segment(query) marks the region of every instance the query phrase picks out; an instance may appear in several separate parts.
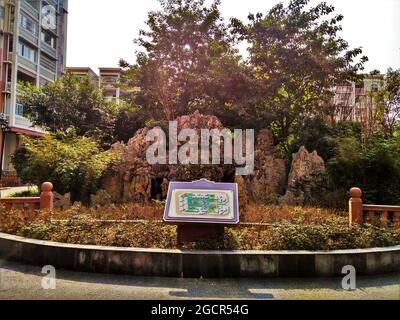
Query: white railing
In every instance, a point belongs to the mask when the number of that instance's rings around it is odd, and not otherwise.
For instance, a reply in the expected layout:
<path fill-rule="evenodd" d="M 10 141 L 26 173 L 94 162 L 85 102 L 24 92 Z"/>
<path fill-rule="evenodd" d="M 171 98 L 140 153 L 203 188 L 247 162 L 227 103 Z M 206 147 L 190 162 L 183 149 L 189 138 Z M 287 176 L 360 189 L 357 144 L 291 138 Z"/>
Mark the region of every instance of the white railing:
<path fill-rule="evenodd" d="M 56 49 L 53 48 L 47 44 L 45 42 L 41 41 L 41 50 L 43 51 L 50 56 L 56 58 L 57 53 Z"/>
<path fill-rule="evenodd" d="M 39 20 L 39 11 L 27 2 L 28 1 L 23 0 L 21 2 L 20 0 L 21 7 L 22 9 L 33 17 L 37 20 Z"/>
<path fill-rule="evenodd" d="M 18 55 L 18 63 L 22 66 L 35 73 L 37 72 L 37 65 L 36 63 L 31 61 L 20 55 Z"/>
<path fill-rule="evenodd" d="M 48 80 L 55 81 L 56 75 L 55 73 L 43 67 L 41 67 L 40 70 L 40 75 L 43 77 L 47 78 Z"/>

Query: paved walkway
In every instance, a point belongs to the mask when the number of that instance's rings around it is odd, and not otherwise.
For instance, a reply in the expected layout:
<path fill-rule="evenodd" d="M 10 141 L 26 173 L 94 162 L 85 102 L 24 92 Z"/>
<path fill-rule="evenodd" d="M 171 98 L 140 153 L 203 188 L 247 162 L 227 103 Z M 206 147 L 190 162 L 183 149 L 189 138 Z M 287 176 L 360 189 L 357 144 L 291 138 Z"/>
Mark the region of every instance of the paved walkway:
<path fill-rule="evenodd" d="M 361 277 L 357 279 L 357 290 L 349 292 L 341 289 L 341 279 L 236 279 L 214 280 L 151 278 L 81 273 L 61 270 L 57 271 L 57 290 L 44 290 L 41 285 L 42 277 L 41 268 L 0 261 L 0 299 L 77 299 L 81 300 L 90 299 L 160 299 L 164 300 L 173 299 L 309 299 L 390 299 L 400 300 L 400 274 L 389 275 L 376 277 Z"/>

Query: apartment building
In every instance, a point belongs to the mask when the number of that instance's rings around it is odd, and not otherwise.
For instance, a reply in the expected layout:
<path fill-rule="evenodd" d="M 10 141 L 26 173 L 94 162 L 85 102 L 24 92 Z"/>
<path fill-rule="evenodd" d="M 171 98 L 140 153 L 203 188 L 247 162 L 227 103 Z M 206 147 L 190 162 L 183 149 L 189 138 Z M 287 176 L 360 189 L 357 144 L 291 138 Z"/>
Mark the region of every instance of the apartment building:
<path fill-rule="evenodd" d="M 18 101 L 17 89 L 20 82 L 28 82 L 40 87 L 47 82 L 53 82 L 65 72 L 67 36 L 68 0 L 0 0 L 0 79 L 1 97 L 0 102 L 1 140 L 1 169 L 4 175 L 9 171 L 13 172 L 10 156 L 19 145 L 19 135 L 41 136 L 43 132 L 42 128 L 33 127 L 31 123 L 24 115 L 24 107 Z"/>
<path fill-rule="evenodd" d="M 125 93 L 119 86 L 122 73 L 122 69 L 118 68 L 111 68 L 99 67 L 99 86 L 104 90 L 106 99 L 110 101 L 115 101 L 119 103 L 121 97 L 125 95 Z"/>
<path fill-rule="evenodd" d="M 89 77 L 89 78 L 93 83 L 98 84 L 99 84 L 99 77 L 91 68 L 87 67 L 67 67 L 66 70 L 66 72 L 73 74 L 78 77 Z"/>
<path fill-rule="evenodd" d="M 334 94 L 333 103 L 336 107 L 336 113 L 335 117 L 337 121 L 351 121 L 366 124 L 370 122 L 374 115 L 376 105 L 372 93 L 380 89 L 383 84 L 383 77 L 380 75 L 366 75 L 364 78 L 362 87 L 357 87 L 354 82 L 350 82 L 337 86 L 334 90 Z"/>
<path fill-rule="evenodd" d="M 106 101 L 113 101 L 119 104 L 122 98 L 127 96 L 133 90 L 126 90 L 120 86 L 121 78 L 123 72 L 121 68 L 99 67 L 99 76 L 90 68 L 86 67 L 67 67 L 66 71 L 73 74 L 77 76 L 87 76 L 94 82 L 98 84 L 99 88 L 103 90 Z"/>

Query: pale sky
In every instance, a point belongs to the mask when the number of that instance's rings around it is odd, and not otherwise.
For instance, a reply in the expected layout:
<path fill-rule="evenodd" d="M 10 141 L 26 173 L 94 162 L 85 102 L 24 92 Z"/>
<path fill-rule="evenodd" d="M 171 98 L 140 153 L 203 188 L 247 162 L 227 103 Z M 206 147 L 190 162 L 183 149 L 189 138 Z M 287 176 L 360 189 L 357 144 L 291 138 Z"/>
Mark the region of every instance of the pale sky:
<path fill-rule="evenodd" d="M 90 67 L 97 73 L 99 67 L 117 67 L 120 57 L 132 63 L 135 61 L 135 53 L 136 47 L 132 41 L 138 36 L 139 29 L 145 28 L 145 22 L 149 11 L 159 8 L 158 0 L 69 0 L 69 17 L 67 67 Z M 363 47 L 363 53 L 368 56 L 370 60 L 366 65 L 366 71 L 377 69 L 383 72 L 389 67 L 400 68 L 400 0 L 325 0 L 336 7 L 336 13 L 344 14 L 342 37 L 353 47 Z M 265 12 L 281 0 L 222 0 L 221 10 L 225 19 L 235 17 L 245 20 L 248 13 Z M 322 1 L 316 0 L 311 0 L 314 5 Z"/>

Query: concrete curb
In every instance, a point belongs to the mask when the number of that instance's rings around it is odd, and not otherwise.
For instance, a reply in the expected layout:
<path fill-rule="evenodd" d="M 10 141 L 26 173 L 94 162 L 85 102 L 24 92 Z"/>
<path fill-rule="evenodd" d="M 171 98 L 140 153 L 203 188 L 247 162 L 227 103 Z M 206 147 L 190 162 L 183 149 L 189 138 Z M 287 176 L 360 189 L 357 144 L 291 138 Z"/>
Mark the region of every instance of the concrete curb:
<path fill-rule="evenodd" d="M 400 246 L 383 248 L 332 251 L 328 252 L 292 251 L 189 251 L 109 247 L 64 244 L 53 242 L 28 239 L 16 236 L 0 233 L 0 258 L 11 261 L 41 266 L 52 265 L 57 268 L 85 272 L 124 274 L 140 276 L 175 277 L 198 278 L 275 277 L 325 277 L 340 276 L 344 266 L 351 265 L 355 267 L 358 275 L 373 275 L 400 271 Z"/>

